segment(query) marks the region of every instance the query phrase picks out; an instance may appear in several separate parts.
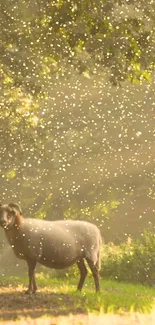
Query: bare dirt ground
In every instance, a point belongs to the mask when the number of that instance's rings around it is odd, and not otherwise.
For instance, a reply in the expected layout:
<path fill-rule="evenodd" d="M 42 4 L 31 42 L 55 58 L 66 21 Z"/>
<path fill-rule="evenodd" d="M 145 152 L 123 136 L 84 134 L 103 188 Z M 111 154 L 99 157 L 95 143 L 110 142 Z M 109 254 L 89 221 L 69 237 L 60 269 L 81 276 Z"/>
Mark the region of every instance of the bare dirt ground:
<path fill-rule="evenodd" d="M 87 314 L 80 304 L 79 306 L 74 303 L 72 296 L 65 294 L 56 293 L 51 290 L 47 288 L 41 289 L 39 294 L 33 295 L 25 295 L 23 292 L 23 288 L 4 287 L 0 287 L 0 324 L 13 325 L 13 324 L 28 325 L 98 325 L 143 325 L 141 324 L 154 325 L 155 323 L 155 311 L 151 314 L 147 315 L 136 313 L 124 313 L 120 315 L 108 314 L 103 314 L 97 315 L 90 313 Z"/>

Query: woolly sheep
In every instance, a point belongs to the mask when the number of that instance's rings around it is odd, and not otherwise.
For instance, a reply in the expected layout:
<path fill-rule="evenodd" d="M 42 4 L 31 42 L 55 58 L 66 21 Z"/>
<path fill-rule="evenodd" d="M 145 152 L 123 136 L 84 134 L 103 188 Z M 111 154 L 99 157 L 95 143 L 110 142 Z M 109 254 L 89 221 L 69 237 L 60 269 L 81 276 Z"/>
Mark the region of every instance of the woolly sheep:
<path fill-rule="evenodd" d="M 37 289 L 35 278 L 35 269 L 37 262 L 47 267 L 57 269 L 62 269 L 70 266 L 76 263 L 80 272 L 80 279 L 77 287 L 78 291 L 82 289 L 87 273 L 87 269 L 85 265 L 85 260 L 86 260 L 94 278 L 96 291 L 100 291 L 99 275 L 100 261 L 100 248 L 102 241 L 100 231 L 94 224 L 83 221 L 64 220 L 54 221 L 48 221 L 30 218 L 24 218 L 20 206 L 14 203 L 9 203 L 11 204 L 0 205 L 0 225 L 4 230 L 9 243 L 12 247 L 14 252 L 17 257 L 25 260 L 28 264 L 29 284 L 27 293 L 35 293 Z"/>

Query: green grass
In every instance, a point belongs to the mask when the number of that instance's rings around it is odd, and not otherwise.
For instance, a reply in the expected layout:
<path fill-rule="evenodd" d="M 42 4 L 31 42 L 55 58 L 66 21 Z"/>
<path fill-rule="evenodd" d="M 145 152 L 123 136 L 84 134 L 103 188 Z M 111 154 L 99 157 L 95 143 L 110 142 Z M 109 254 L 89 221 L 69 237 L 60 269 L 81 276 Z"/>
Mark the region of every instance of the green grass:
<path fill-rule="evenodd" d="M 141 285 L 123 283 L 119 283 L 115 281 L 101 280 L 101 293 L 99 294 L 95 293 L 94 288 L 94 284 L 91 277 L 87 280 L 82 293 L 76 291 L 76 286 L 79 279 L 53 278 L 42 273 L 37 275 L 37 281 L 40 291 L 38 295 L 39 299 L 46 297 L 47 301 L 55 297 L 55 307 L 59 314 L 59 311 L 66 313 L 74 312 L 78 310 L 81 312 L 97 312 L 95 313 L 103 312 L 105 313 L 110 312 L 115 313 L 136 311 L 144 313 L 149 313 L 154 309 L 155 303 L 155 289 Z M 0 288 L 10 286 L 13 292 L 20 289 L 24 289 L 27 285 L 28 278 L 23 277 L 19 278 L 13 277 L 0 277 Z M 37 295 L 34 296 L 37 302 Z"/>

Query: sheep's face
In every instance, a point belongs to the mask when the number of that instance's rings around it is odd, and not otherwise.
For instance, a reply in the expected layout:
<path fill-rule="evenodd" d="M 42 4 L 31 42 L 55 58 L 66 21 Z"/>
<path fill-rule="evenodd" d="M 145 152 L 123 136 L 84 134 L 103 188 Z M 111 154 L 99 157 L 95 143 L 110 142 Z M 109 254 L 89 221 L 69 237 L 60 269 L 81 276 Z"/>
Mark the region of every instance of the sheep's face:
<path fill-rule="evenodd" d="M 11 226 L 15 223 L 16 211 L 12 209 L 9 205 L 1 205 L 0 208 L 0 226 L 5 229 L 7 230 L 7 229 L 11 228 Z"/>

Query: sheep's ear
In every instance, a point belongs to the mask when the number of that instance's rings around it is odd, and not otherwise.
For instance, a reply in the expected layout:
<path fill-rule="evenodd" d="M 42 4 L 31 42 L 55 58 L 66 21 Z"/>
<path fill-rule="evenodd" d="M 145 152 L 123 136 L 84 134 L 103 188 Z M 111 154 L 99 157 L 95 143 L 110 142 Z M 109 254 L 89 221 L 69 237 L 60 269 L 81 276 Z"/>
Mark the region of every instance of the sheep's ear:
<path fill-rule="evenodd" d="M 18 213 L 22 214 L 22 211 L 19 205 L 15 203 L 10 203 L 9 206 L 10 207 L 16 212 L 20 212 Z"/>

